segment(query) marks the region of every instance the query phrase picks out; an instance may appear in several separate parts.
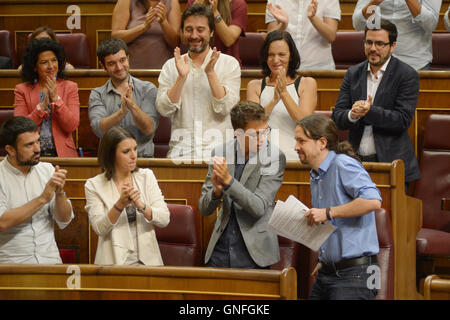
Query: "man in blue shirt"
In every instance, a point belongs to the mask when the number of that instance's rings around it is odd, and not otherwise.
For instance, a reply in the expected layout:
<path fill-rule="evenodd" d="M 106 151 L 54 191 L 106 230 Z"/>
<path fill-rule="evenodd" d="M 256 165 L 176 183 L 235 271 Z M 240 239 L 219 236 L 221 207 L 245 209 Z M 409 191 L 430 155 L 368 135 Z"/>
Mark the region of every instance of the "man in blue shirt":
<path fill-rule="evenodd" d="M 153 138 L 155 134 L 159 119 L 159 114 L 156 108 L 156 103 L 157 89 L 153 83 L 141 80 L 132 76 L 129 72 L 129 58 L 127 45 L 123 40 L 116 38 L 108 38 L 99 44 L 97 51 L 97 55 L 100 63 L 110 78 L 105 85 L 93 89 L 90 94 L 88 111 L 91 127 L 98 138 L 102 138 L 103 134 L 110 128 L 116 125 L 126 128 L 132 132 L 136 138 L 139 157 L 149 158 L 154 156 L 154 149 Z"/>
<path fill-rule="evenodd" d="M 330 220 L 336 229 L 321 247 L 319 251 L 319 262 L 312 275 L 318 274 L 309 299 L 374 299 L 377 293 L 369 278 L 372 274 L 368 266 L 377 265 L 377 256 L 379 249 L 374 210 L 380 208 L 382 199 L 379 191 L 357 157 L 351 146 L 348 142 L 338 142 L 337 126 L 330 118 L 320 115 L 311 115 L 297 122 L 295 137 L 297 142 L 295 148 L 302 163 L 311 166 L 310 180 L 312 200 L 312 208 L 305 214 L 310 225 L 317 224 Z"/>

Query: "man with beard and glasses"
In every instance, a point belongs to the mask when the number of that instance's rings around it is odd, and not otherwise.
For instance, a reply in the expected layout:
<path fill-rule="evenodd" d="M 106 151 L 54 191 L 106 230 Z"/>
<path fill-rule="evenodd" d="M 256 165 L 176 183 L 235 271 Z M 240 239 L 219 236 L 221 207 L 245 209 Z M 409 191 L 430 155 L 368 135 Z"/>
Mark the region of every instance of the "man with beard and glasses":
<path fill-rule="evenodd" d="M 364 49 L 367 60 L 349 68 L 343 80 L 338 98 L 332 116 L 339 129 L 345 130 L 349 128 L 349 141 L 361 160 L 373 162 L 390 162 L 396 159 L 402 159 L 405 164 L 405 178 L 406 184 L 420 178 L 420 173 L 418 163 L 411 140 L 408 133 L 408 129 L 413 119 L 417 103 L 419 90 L 419 75 L 413 68 L 391 55 L 396 47 L 397 31 L 396 26 L 387 20 L 381 19 L 379 29 L 365 29 Z"/>
<path fill-rule="evenodd" d="M 108 129 L 116 125 L 119 125 L 131 131 L 136 138 L 138 146 L 138 156 L 148 158 L 154 156 L 154 149 L 153 138 L 158 125 L 159 115 L 155 106 L 157 91 L 155 85 L 147 81 L 142 81 L 130 75 L 129 70 L 129 58 L 127 45 L 123 40 L 116 38 L 109 38 L 100 43 L 97 49 L 97 54 L 99 61 L 110 78 L 104 86 L 93 89 L 90 94 L 88 111 L 91 126 L 97 137 L 101 138 Z"/>
<path fill-rule="evenodd" d="M 58 225 L 60 229 L 64 229 L 74 217 L 71 204 L 64 191 L 67 171 L 56 166 L 55 169 L 51 164 L 40 162 L 40 147 L 38 127 L 33 120 L 21 116 L 12 118 L 5 122 L 0 130 L 0 146 L 7 151 L 7 156 L 0 164 L 0 263 L 9 264 L 62 264 L 54 234 L 54 220 Z"/>
<path fill-rule="evenodd" d="M 230 117 L 230 110 L 240 99 L 240 67 L 238 62 L 234 57 L 221 53 L 214 48 L 210 48 L 210 42 L 213 36 L 215 26 L 211 8 L 199 3 L 187 8 L 182 16 L 181 29 L 181 37 L 189 52 L 182 56 L 178 47 L 174 50 L 174 57 L 164 64 L 158 79 L 159 87 L 156 105 L 161 115 L 171 117 L 172 121 L 172 129 L 168 155 L 169 158 L 201 159 L 209 159 L 212 147 L 225 141 L 225 134 L 228 128 L 232 132 Z"/>

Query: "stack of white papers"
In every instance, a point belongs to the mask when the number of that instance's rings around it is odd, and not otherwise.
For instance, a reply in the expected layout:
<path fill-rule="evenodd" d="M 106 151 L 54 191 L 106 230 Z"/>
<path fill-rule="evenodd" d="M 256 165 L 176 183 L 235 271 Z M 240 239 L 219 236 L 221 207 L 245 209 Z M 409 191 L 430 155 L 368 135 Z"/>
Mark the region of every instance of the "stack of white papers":
<path fill-rule="evenodd" d="M 322 224 L 314 224 L 310 227 L 307 223 L 307 219 L 303 214 L 309 210 L 309 208 L 291 194 L 285 202 L 278 200 L 275 206 L 271 217 L 268 223 L 267 230 L 302 244 L 314 251 L 318 251 L 320 247 L 334 231 L 337 228 L 327 221 Z"/>

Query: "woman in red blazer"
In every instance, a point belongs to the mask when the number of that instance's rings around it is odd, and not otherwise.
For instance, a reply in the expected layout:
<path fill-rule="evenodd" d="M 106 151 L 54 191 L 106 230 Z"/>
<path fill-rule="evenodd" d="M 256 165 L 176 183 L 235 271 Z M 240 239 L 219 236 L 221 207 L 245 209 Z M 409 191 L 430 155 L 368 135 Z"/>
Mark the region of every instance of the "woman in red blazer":
<path fill-rule="evenodd" d="M 14 116 L 25 116 L 33 120 L 39 126 L 41 139 L 41 156 L 78 157 L 72 134 L 79 127 L 79 113 L 80 105 L 77 84 L 71 81 L 64 80 L 64 68 L 58 68 L 65 65 L 65 55 L 63 47 L 58 43 L 50 39 L 45 38 L 32 40 L 27 47 L 23 60 L 23 67 L 21 71 L 21 75 L 24 82 L 17 85 L 15 89 Z"/>

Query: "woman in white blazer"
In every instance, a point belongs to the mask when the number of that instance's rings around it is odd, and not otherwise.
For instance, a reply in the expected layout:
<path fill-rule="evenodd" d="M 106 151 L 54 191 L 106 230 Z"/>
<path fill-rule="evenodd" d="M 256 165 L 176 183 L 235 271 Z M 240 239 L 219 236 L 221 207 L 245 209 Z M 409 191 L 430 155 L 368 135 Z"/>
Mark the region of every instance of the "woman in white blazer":
<path fill-rule="evenodd" d="M 86 201 L 86 209 L 89 215 L 90 224 L 99 237 L 95 260 L 95 264 L 136 265 L 147 265 L 152 266 L 163 265 L 162 259 L 153 226 L 164 227 L 169 223 L 170 214 L 153 172 L 149 169 L 140 169 L 136 166 L 137 156 L 137 144 L 135 138 L 131 132 L 119 126 L 114 126 L 105 133 L 100 142 L 98 157 L 98 162 L 104 172 L 88 180 L 85 185 Z"/>

